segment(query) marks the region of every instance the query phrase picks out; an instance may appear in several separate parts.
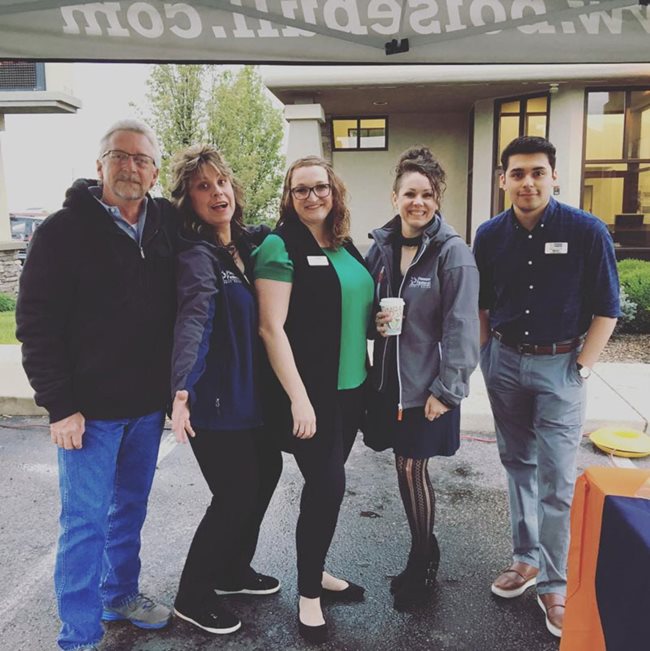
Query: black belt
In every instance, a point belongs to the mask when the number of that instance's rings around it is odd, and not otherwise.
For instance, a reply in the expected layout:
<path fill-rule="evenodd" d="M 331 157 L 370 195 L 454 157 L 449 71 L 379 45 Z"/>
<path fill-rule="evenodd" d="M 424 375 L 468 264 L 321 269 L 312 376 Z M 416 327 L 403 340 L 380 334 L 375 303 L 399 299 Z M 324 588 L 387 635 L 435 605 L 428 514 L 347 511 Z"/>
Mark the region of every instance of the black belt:
<path fill-rule="evenodd" d="M 575 338 L 549 344 L 537 344 L 514 342 L 499 332 L 493 329 L 492 336 L 506 346 L 514 349 L 521 354 L 542 355 L 547 355 L 564 354 L 572 351 L 579 347 L 584 341 L 584 336 L 580 336 Z"/>

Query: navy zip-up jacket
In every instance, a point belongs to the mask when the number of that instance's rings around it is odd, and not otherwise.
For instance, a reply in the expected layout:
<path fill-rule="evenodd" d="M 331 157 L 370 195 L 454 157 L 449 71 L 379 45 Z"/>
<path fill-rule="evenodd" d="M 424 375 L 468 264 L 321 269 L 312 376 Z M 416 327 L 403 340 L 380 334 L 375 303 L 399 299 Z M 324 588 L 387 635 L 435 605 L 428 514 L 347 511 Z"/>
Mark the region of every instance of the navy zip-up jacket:
<path fill-rule="evenodd" d="M 177 312 L 172 359 L 172 398 L 177 390 L 188 390 L 191 420 L 194 427 L 215 430 L 234 430 L 258 427 L 262 422 L 258 380 L 261 346 L 258 334 L 258 310 L 254 289 L 246 277 L 251 278 L 250 253 L 264 238 L 269 231 L 268 227 L 259 227 L 247 230 L 238 243 L 238 250 L 246 269 L 246 276 L 241 273 L 226 250 L 198 236 L 188 235 L 181 237 L 177 262 Z"/>

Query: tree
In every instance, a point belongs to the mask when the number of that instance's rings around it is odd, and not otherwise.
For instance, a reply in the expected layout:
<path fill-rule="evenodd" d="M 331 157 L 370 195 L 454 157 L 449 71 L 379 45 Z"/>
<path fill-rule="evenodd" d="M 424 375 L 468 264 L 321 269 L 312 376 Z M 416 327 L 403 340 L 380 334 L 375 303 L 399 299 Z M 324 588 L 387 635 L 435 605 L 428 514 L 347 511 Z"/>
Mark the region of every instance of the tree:
<path fill-rule="evenodd" d="M 147 82 L 148 89 L 147 96 L 151 111 L 151 125 L 158 137 L 161 146 L 162 160 L 159 181 L 164 193 L 168 195 L 169 185 L 169 166 L 171 158 L 175 152 L 193 143 L 204 141 L 205 135 L 205 121 L 206 113 L 204 85 L 207 66 L 201 65 L 174 65 L 154 65 L 150 79 Z"/>
<path fill-rule="evenodd" d="M 276 220 L 284 163 L 281 149 L 283 134 L 283 121 L 281 111 L 273 106 L 255 66 L 244 66 L 237 71 L 227 69 L 213 77 L 211 67 L 206 65 L 155 65 L 149 82 L 147 97 L 150 105 L 151 123 L 160 141 L 163 155 L 160 177 L 160 181 L 164 194 L 169 194 L 169 161 L 176 151 L 192 143 L 207 142 L 216 146 L 221 152 L 245 190 L 246 203 L 244 217 L 248 224 Z"/>
<path fill-rule="evenodd" d="M 235 74 L 227 70 L 216 79 L 212 87 L 208 110 L 208 122 L 207 127 L 208 139 L 222 152 L 246 191 L 246 204 L 245 217 L 247 221 L 256 222 L 274 220 L 277 216 L 278 197 L 283 174 L 284 160 L 281 150 L 283 135 L 283 119 L 280 111 L 274 107 L 266 93 L 259 74 L 253 66 L 244 66 Z"/>

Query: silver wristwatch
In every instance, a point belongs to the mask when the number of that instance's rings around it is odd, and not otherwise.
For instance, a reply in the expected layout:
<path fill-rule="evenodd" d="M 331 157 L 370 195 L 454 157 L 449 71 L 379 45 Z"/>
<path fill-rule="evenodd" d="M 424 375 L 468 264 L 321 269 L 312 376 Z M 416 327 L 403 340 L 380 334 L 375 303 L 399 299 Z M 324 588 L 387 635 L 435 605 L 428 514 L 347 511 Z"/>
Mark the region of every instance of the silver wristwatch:
<path fill-rule="evenodd" d="M 592 369 L 579 363 L 577 363 L 576 362 L 579 375 L 584 379 L 588 379 L 592 373 Z"/>

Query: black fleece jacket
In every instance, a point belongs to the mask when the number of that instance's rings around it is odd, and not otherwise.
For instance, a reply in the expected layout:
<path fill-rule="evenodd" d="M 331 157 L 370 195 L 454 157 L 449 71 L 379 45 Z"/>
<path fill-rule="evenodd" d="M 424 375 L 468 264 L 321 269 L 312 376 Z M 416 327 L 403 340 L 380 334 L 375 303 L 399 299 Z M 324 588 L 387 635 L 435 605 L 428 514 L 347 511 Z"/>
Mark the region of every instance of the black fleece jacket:
<path fill-rule="evenodd" d="M 48 410 L 53 423 L 78 411 L 90 419 L 113 419 L 138 417 L 165 407 L 168 401 L 172 333 L 175 311 L 174 257 L 178 228 L 176 212 L 166 200 L 149 198 L 141 247 L 115 224 L 114 220 L 88 190 L 97 181 L 79 180 L 67 191 L 63 208 L 46 219 L 33 237 L 21 276 L 16 314 L 18 339 L 22 342 L 23 365 L 35 393 L 36 402 Z"/>

